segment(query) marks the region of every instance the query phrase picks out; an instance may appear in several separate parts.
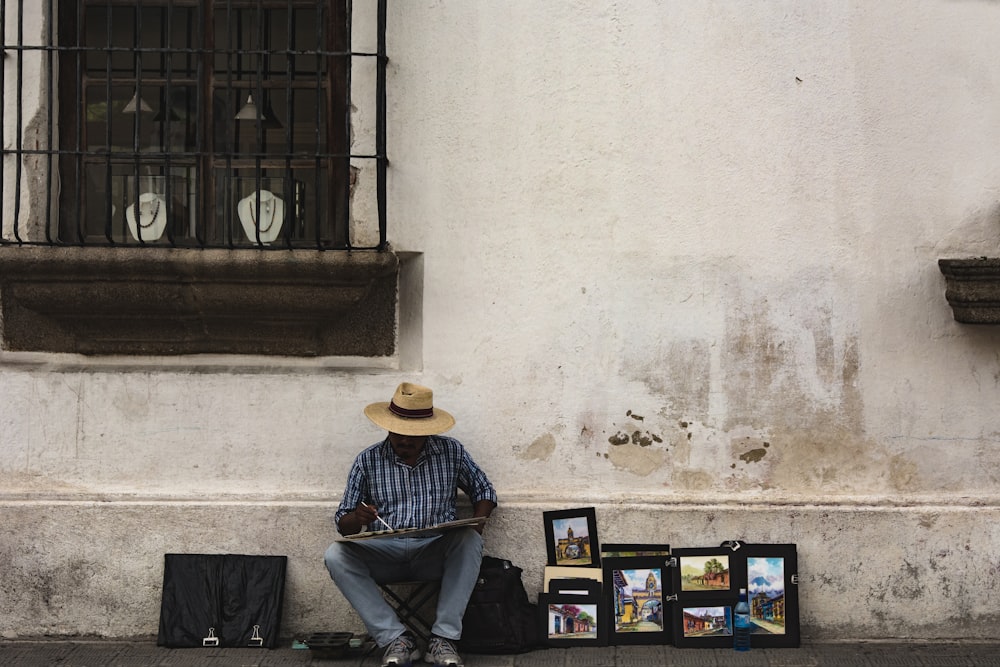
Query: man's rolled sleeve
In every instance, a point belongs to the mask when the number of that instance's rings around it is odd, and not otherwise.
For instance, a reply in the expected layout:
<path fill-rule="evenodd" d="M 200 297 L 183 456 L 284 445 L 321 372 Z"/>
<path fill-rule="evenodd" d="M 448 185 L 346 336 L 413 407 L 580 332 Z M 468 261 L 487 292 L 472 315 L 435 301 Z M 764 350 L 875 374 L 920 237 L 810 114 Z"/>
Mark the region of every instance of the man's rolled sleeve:
<path fill-rule="evenodd" d="M 364 475 L 360 466 L 357 461 L 352 466 L 348 478 L 344 494 L 337 511 L 334 516 L 334 524 L 339 533 L 340 530 L 339 524 L 342 517 L 355 509 L 363 498 L 363 489 L 365 486 Z"/>
<path fill-rule="evenodd" d="M 486 475 L 472 459 L 466 450 L 463 457 L 463 482 L 460 486 L 465 490 L 473 504 L 485 500 L 491 501 L 494 505 L 498 505 L 498 497 L 494 487 Z"/>

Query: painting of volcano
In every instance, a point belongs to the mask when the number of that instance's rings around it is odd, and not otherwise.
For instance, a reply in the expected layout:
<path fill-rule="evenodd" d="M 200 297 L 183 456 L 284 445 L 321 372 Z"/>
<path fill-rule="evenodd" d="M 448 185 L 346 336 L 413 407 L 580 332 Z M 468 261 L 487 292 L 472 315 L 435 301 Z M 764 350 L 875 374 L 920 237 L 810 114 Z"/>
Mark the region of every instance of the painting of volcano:
<path fill-rule="evenodd" d="M 785 559 L 781 557 L 747 557 L 748 596 L 750 601 L 752 629 L 752 634 L 764 634 L 781 635 L 785 634 Z"/>

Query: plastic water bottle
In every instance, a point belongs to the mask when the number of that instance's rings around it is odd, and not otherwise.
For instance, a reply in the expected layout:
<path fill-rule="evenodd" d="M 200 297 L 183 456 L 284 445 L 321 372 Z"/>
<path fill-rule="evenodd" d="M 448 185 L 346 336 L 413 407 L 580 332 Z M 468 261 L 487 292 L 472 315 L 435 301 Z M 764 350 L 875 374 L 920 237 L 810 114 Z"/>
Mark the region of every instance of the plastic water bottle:
<path fill-rule="evenodd" d="M 734 649 L 737 651 L 746 651 L 750 650 L 751 627 L 750 612 L 747 593 L 747 589 L 740 589 L 739 600 L 734 610 Z"/>

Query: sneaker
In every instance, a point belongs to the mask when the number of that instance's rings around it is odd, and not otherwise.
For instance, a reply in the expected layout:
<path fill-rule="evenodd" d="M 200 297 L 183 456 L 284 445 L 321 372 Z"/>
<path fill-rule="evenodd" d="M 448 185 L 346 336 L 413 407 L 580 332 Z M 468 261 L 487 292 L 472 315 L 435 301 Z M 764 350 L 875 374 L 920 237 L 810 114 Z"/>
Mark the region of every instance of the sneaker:
<path fill-rule="evenodd" d="M 463 662 L 454 645 L 451 640 L 435 636 L 430 639 L 427 652 L 425 654 L 425 661 L 434 665 L 434 667 L 463 667 Z"/>
<path fill-rule="evenodd" d="M 411 667 L 414 660 L 419 658 L 420 653 L 417 648 L 415 640 L 407 634 L 403 634 L 398 637 L 388 645 L 382 659 L 381 667 Z"/>

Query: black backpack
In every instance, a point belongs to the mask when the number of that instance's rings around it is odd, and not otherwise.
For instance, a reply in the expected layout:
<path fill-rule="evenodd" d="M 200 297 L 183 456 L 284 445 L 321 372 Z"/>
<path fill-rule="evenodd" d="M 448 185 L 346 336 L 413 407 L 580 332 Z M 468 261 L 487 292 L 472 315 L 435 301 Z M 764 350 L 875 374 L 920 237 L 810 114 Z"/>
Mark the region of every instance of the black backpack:
<path fill-rule="evenodd" d="M 480 575 L 472 593 L 463 618 L 463 630 L 460 645 L 464 652 L 487 654 L 510 654 L 527 652 L 540 647 L 540 621 L 536 605 L 529 601 L 521 576 L 523 571 L 508 560 L 484 556 L 481 564 Z"/>

